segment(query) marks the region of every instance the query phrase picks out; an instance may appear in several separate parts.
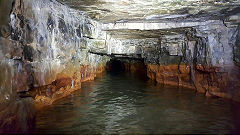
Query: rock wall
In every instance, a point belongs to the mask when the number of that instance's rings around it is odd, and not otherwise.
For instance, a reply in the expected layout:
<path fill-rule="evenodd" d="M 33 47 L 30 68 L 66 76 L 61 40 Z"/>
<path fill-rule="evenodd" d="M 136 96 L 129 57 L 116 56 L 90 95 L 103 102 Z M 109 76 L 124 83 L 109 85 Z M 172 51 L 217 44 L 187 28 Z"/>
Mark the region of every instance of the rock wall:
<path fill-rule="evenodd" d="M 194 89 L 209 96 L 214 96 L 223 97 L 237 101 L 240 101 L 240 94 L 239 96 L 240 87 L 238 83 L 240 80 L 240 72 L 238 64 L 239 46 L 239 28 L 238 23 L 234 23 L 233 21 L 224 22 L 217 20 L 212 20 L 209 23 L 188 28 L 179 28 L 178 30 L 170 29 L 169 32 L 154 38 L 140 39 L 112 39 L 108 41 L 110 45 L 108 46 L 109 53 L 124 54 L 140 54 L 147 66 L 147 74 L 149 78 L 163 84 L 174 85 L 181 87 L 186 87 Z M 174 33 L 170 31 L 178 31 Z"/>
<path fill-rule="evenodd" d="M 0 35 L 0 107 L 0 133 L 25 133 L 31 131 L 34 122 L 35 108 L 51 104 L 58 99 L 68 95 L 72 92 L 81 88 L 81 82 L 94 79 L 97 74 L 104 71 L 106 63 L 110 58 L 107 56 L 101 56 L 89 53 L 90 50 L 101 50 L 105 45 L 105 37 L 106 33 L 100 31 L 101 24 L 91 19 L 83 12 L 71 9 L 64 5 L 53 0 L 14 0 L 13 7 L 6 5 L 11 5 L 11 0 L 8 4 L 5 0 L 1 2 L 0 6 L 5 8 L 9 13 L 3 16 L 10 16 L 5 18 L 4 24 L 0 24 L 1 28 Z"/>
<path fill-rule="evenodd" d="M 106 56 L 99 56 L 94 54 L 90 54 L 89 51 L 93 49 L 101 49 L 105 44 L 105 33 L 100 30 L 101 24 L 91 19 L 83 12 L 71 9 L 64 5 L 53 0 L 39 0 L 35 1 L 29 0 L 14 0 L 13 7 L 10 16 L 10 29 L 11 33 L 8 37 L 0 38 L 0 55 L 1 61 L 0 68 L 2 72 L 1 77 L 1 95 L 0 99 L 5 101 L 15 95 L 20 92 L 34 97 L 36 102 L 46 104 L 50 104 L 57 99 L 67 95 L 71 92 L 81 87 L 81 82 L 94 79 L 97 73 L 103 72 L 106 62 L 110 59 Z"/>
<path fill-rule="evenodd" d="M 10 14 L 9 12 L 9 26 L 7 30 L 10 34 L 0 37 L 0 86 L 0 95 L 1 107 L 7 107 L 0 110 L 1 116 L 0 129 L 0 133 L 16 133 L 28 131 L 28 126 L 20 123 L 24 120 L 26 124 L 34 120 L 34 111 L 29 111 L 29 108 L 23 109 L 27 106 L 32 106 L 33 101 L 36 107 L 40 107 L 51 104 L 58 99 L 68 95 L 72 92 L 81 88 L 81 82 L 94 79 L 97 73 L 104 72 L 106 63 L 110 58 L 107 56 L 101 56 L 89 53 L 90 50 L 101 50 L 105 45 L 105 37 L 106 33 L 100 31 L 101 24 L 91 19 L 83 12 L 71 9 L 64 5 L 53 0 L 15 0 Z M 25 117 L 19 116 L 12 112 L 21 112 Z M 34 100 L 24 100 L 31 96 Z M 7 117 L 2 115 L 6 113 Z"/>
<path fill-rule="evenodd" d="M 10 17 L 8 16 L 10 16 L 10 12 L 12 7 L 12 4 L 13 0 L 0 0 L 0 21 L 1 19 L 0 24 L 0 37 L 6 37 L 10 35 L 9 26 Z"/>
<path fill-rule="evenodd" d="M 234 49 L 234 54 L 233 52 L 234 56 L 234 59 L 235 63 L 240 63 L 240 33 L 239 29 L 240 31 L 240 26 L 238 26 L 238 32 L 236 41 L 236 45 L 232 48 Z"/>

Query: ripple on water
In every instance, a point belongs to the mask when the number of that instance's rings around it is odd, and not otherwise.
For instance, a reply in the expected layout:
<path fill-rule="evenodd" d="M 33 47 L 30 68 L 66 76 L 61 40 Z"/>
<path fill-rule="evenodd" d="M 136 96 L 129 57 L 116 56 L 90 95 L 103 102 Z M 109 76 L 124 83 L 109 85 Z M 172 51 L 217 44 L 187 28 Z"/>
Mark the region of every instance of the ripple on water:
<path fill-rule="evenodd" d="M 105 134 L 118 133 L 149 133 L 203 133 L 238 133 L 237 131 L 240 125 L 239 106 L 226 100 L 221 99 L 207 98 L 200 94 L 196 94 L 193 90 L 185 89 L 180 89 L 168 86 L 166 87 L 155 85 L 127 74 L 117 75 L 106 74 L 96 79 L 95 81 L 83 83 L 81 90 L 76 92 L 67 98 L 62 99 L 51 106 L 42 110 L 37 114 L 36 123 L 36 133 L 77 133 L 86 134 L 101 133 Z"/>

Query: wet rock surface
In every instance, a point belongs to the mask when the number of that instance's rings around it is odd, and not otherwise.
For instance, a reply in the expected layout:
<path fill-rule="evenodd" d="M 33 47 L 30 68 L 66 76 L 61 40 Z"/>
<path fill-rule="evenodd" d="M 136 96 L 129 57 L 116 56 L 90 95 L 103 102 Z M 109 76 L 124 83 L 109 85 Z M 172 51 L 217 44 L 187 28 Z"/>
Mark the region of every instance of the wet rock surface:
<path fill-rule="evenodd" d="M 226 92 L 230 85 L 232 90 L 238 87 L 235 83 L 239 78 L 238 74 L 239 26 L 239 14 L 237 11 L 237 3 L 232 3 L 234 6 L 224 13 L 224 21 L 219 15 L 214 18 L 213 14 L 207 14 L 200 16 L 194 16 L 183 18 L 183 16 L 162 17 L 149 21 L 148 19 L 130 20 L 122 22 L 108 23 L 102 24 L 92 19 L 84 12 L 75 10 L 55 1 L 41 1 L 15 0 L 13 6 L 10 16 L 10 28 L 3 28 L 1 41 L 2 60 L 6 62 L 10 59 L 12 68 L 13 91 L 20 92 L 28 91 L 37 88 L 51 86 L 56 87 L 55 81 L 64 79 L 67 83 L 61 87 L 74 87 L 79 88 L 81 81 L 86 80 L 91 80 L 95 77 L 97 72 L 104 70 L 104 66 L 110 57 L 117 55 L 132 58 L 139 58 L 143 59 L 148 68 L 149 77 L 161 83 L 179 85 L 196 89 L 209 95 L 220 95 L 215 91 L 222 93 Z M 235 89 L 228 97 L 235 98 Z M 51 88 L 50 93 L 54 93 L 54 88 Z M 11 30 L 10 40 L 9 38 L 9 30 Z M 218 78 L 230 78 L 224 80 Z"/>
<path fill-rule="evenodd" d="M 0 95 L 1 106 L 10 106 L 2 109 L 0 119 L 0 127 L 11 127 L 11 124 L 22 122 L 21 120 L 32 121 L 35 113 L 26 107 L 34 102 L 37 107 L 49 105 L 60 98 L 67 96 L 72 92 L 81 88 L 81 83 L 95 78 L 97 74 L 104 71 L 108 62 L 107 68 L 111 68 L 109 65 L 109 59 L 122 61 L 121 66 L 127 71 L 145 74 L 151 79 L 159 83 L 191 88 L 208 96 L 214 96 L 227 98 L 236 101 L 240 101 L 240 86 L 238 82 L 240 81 L 240 25 L 239 1 L 211 1 L 191 2 L 185 1 L 176 3 L 163 1 L 155 3 L 155 8 L 146 12 L 151 4 L 147 2 L 143 3 L 137 0 L 131 1 L 112 2 L 102 1 L 63 1 L 60 3 L 55 0 L 14 0 L 11 8 L 8 3 L 4 10 L 10 14 L 0 13 L 5 15 L 0 17 L 5 19 L 0 24 Z M 18 116 L 11 112 L 19 112 L 26 111 L 26 116 Z M 109 4 L 121 6 L 115 9 L 109 9 Z M 93 10 L 94 5 L 102 5 L 102 9 Z M 61 3 L 69 4 L 72 7 L 80 3 L 79 7 L 71 8 Z M 174 5 L 168 14 L 165 8 Z M 26 131 L 25 127 L 15 127 L 19 130 Z M 6 119 L 2 119 L 5 117 L 5 112 L 10 112 Z M 8 128 L 2 128 L 2 131 L 8 132 Z M 175 13 L 180 10 L 185 11 L 178 14 Z M 0 3 L 4 3 L 5 6 L 7 1 L 3 0 Z M 125 13 L 121 11 L 128 8 Z M 186 7 L 193 7 L 187 10 Z M 209 8 L 204 8 L 207 4 Z M 129 8 L 132 4 L 133 8 Z"/>
<path fill-rule="evenodd" d="M 4 106 L 1 106 L 0 117 L 1 121 L 0 122 L 0 133 L 3 134 L 23 134 L 30 133 L 32 132 L 34 128 L 35 116 L 35 110 L 32 98 L 20 98 L 22 99 L 18 99 L 14 102 L 12 102 L 3 107 Z"/>
<path fill-rule="evenodd" d="M 232 15 L 225 19 L 226 23 L 219 20 L 209 20 L 206 22 L 201 21 L 179 22 L 170 21 L 164 23 L 138 22 L 125 22 L 117 23 L 114 25 L 106 23 L 104 28 L 110 36 L 108 42 L 108 53 L 115 54 L 115 57 L 122 57 L 126 55 L 132 58 L 143 58 L 147 67 L 147 73 L 149 78 L 163 84 L 181 86 L 191 88 L 196 90 L 199 92 L 204 93 L 208 96 L 213 96 L 222 97 L 237 101 L 240 101 L 239 92 L 240 88 L 237 82 L 239 81 L 239 68 L 237 60 L 239 39 L 239 24 L 237 23 L 237 15 Z M 235 18 L 235 21 L 230 21 L 230 18 Z M 138 57 L 134 57 L 134 54 L 138 54 Z"/>
<path fill-rule="evenodd" d="M 98 31 L 99 23 L 89 18 L 85 13 L 71 9 L 55 1 L 34 1 L 25 0 L 21 1 L 17 0 L 14 4 L 11 15 L 11 29 L 12 31 L 11 38 L 17 41 L 21 46 L 22 56 L 18 58 L 20 62 L 18 68 L 20 76 L 16 76 L 17 80 L 22 80 L 27 82 L 25 83 L 21 82 L 24 88 L 17 89 L 18 92 L 31 90 L 36 88 L 45 89 L 50 86 L 55 88 L 51 88 L 50 93 L 56 92 L 62 88 L 61 92 L 65 95 L 64 90 L 73 89 L 75 90 L 80 88 L 81 84 L 81 80 L 90 76 L 94 78 L 98 68 L 104 67 L 104 64 L 108 58 L 104 56 L 103 57 L 88 53 L 89 47 L 90 46 L 89 42 L 95 42 L 95 40 L 102 39 Z M 48 92 L 43 92 L 44 94 L 38 92 L 35 100 L 41 102 L 39 98 Z M 86 72 L 91 75 L 86 75 Z M 52 96 L 47 96 L 51 99 Z M 52 98 L 57 99 L 57 96 Z M 24 86 L 28 86 L 25 89 Z M 86 66 L 89 68 L 84 68 Z M 98 46 L 95 46 L 96 49 Z"/>
<path fill-rule="evenodd" d="M 34 120 L 34 107 L 39 108 L 51 104 L 58 99 L 67 96 L 72 92 L 81 88 L 81 82 L 94 79 L 97 73 L 103 72 L 105 68 L 105 65 L 109 58 L 106 56 L 100 56 L 88 53 L 92 44 L 100 40 L 104 40 L 101 36 L 105 34 L 99 31 L 100 24 L 97 22 L 91 19 L 83 12 L 71 9 L 55 1 L 48 1 L 15 0 L 13 4 L 11 15 L 9 11 L 9 28 L 1 30 L 0 45 L 0 68 L 1 74 L 0 85 L 1 83 L 0 94 L 1 106 L 6 106 L 6 108 L 1 109 L 0 128 L 1 126 L 0 133 L 23 133 L 31 128 L 31 121 Z M 98 45 L 94 45 L 94 49 L 98 49 Z M 15 127 L 17 128 L 11 131 L 10 127 Z M 29 101 L 25 102 L 26 96 Z"/>

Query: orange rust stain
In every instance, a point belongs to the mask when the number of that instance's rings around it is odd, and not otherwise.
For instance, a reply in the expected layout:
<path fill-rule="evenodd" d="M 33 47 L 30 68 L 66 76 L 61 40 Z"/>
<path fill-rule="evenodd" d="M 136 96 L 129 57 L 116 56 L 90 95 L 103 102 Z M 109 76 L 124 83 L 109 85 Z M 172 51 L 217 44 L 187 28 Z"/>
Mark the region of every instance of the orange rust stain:
<path fill-rule="evenodd" d="M 147 67 L 147 75 L 150 79 L 154 80 L 159 83 L 170 85 L 187 87 L 193 89 L 194 89 L 194 86 L 192 82 L 191 83 L 190 71 L 190 67 L 186 65 L 156 65 L 148 64 Z"/>
<path fill-rule="evenodd" d="M 105 67 L 104 66 L 100 66 L 96 68 L 90 67 L 92 66 L 86 65 L 88 66 L 82 66 L 78 69 L 80 70 L 71 71 L 71 74 L 67 74 L 70 69 L 64 70 L 67 72 L 59 73 L 56 78 L 56 80 L 51 83 L 51 84 L 35 88 L 31 91 L 28 93 L 31 93 L 32 96 L 35 97 L 35 104 L 36 108 L 41 108 L 45 106 L 50 105 L 55 101 L 59 99 L 67 96 L 72 93 L 72 92 L 80 89 L 81 87 L 81 82 L 89 81 L 90 80 L 94 80 L 94 79 L 96 76 L 98 74 L 105 71 Z"/>
<path fill-rule="evenodd" d="M 237 81 L 239 81 L 239 76 L 237 77 L 233 77 L 238 75 L 238 73 L 233 74 L 230 76 L 228 71 L 225 71 L 224 68 L 220 67 L 215 67 L 207 66 L 199 64 L 194 67 L 191 65 L 193 67 L 192 69 L 187 65 L 182 64 L 178 65 L 154 65 L 148 64 L 147 67 L 147 75 L 150 79 L 154 80 L 159 83 L 165 84 L 185 87 L 195 89 L 199 92 L 201 93 L 205 93 L 206 96 L 214 96 L 226 98 L 231 99 L 236 101 L 240 101 L 240 93 L 238 96 L 237 94 L 231 95 L 228 91 L 233 88 L 235 89 L 239 89 L 240 85 L 238 85 Z M 236 67 L 234 67 L 229 71 L 237 71 Z M 190 73 L 190 70 L 194 70 L 194 72 Z"/>

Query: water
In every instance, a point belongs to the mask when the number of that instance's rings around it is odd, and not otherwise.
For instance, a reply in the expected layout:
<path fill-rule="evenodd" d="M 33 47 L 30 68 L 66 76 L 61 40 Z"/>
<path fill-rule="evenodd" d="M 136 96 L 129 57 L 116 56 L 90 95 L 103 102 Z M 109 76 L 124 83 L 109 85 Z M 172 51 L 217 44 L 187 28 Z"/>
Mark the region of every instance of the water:
<path fill-rule="evenodd" d="M 94 134 L 98 133 L 107 134 L 111 134 L 115 133 L 119 134 L 132 133 L 152 134 L 161 133 L 238 133 L 238 128 L 240 124 L 239 108 L 236 104 L 223 99 L 211 98 L 207 98 L 201 94 L 196 94 L 193 90 L 183 89 L 178 89 L 174 87 L 167 86 L 163 87 L 148 81 L 140 79 L 134 76 L 126 74 L 104 74 L 94 81 L 83 83 L 81 90 L 74 93 L 68 97 L 61 99 L 51 106 L 45 108 L 37 113 L 35 129 L 37 133 L 86 134 Z"/>

